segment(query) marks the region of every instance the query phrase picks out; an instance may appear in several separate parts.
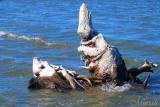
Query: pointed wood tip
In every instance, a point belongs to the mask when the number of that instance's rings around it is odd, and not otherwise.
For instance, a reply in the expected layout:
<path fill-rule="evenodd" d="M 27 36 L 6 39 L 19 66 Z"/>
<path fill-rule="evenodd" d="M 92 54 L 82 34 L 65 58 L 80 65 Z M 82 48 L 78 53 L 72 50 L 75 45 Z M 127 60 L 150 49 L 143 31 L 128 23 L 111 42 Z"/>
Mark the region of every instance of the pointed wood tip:
<path fill-rule="evenodd" d="M 86 11 L 87 10 L 86 3 L 85 5 L 84 1 L 80 7 L 80 11 Z"/>

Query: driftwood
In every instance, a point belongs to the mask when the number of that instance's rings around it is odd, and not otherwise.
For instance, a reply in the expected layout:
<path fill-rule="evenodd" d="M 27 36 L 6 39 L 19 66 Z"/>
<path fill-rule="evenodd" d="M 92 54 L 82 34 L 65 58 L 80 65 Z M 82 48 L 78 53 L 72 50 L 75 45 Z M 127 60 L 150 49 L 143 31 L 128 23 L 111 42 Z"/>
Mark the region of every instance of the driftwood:
<path fill-rule="evenodd" d="M 43 88 L 50 89 L 83 89 L 83 90 L 87 88 L 87 87 L 91 87 L 92 85 L 91 81 L 87 78 L 85 76 L 77 74 L 75 71 L 73 71 L 66 69 L 61 66 L 59 66 L 48 64 L 48 62 L 46 61 L 41 60 L 37 58 L 33 58 L 33 69 L 32 67 L 33 72 L 33 76 L 31 80 L 30 79 L 28 88 L 35 89 L 45 89 Z"/>
<path fill-rule="evenodd" d="M 143 72 L 152 72 L 152 68 L 157 66 L 156 64 L 152 64 L 147 61 L 145 64 L 137 68 L 133 68 L 129 70 L 126 69 L 126 66 L 124 61 L 120 53 L 117 48 L 112 46 L 105 40 L 103 35 L 95 30 L 94 29 L 92 23 L 91 13 L 88 10 L 85 4 L 86 3 L 83 3 L 80 8 L 79 15 L 79 24 L 77 32 L 80 36 L 80 46 L 78 47 L 78 51 L 81 52 L 85 53 L 84 54 L 81 58 L 85 63 L 85 66 L 82 67 L 90 71 L 93 78 L 97 78 L 102 80 L 106 82 L 112 82 L 116 84 L 117 85 L 123 85 L 124 82 L 129 81 L 133 81 L 137 83 L 142 83 L 140 79 L 137 78 L 137 76 Z M 149 78 L 149 77 L 147 77 L 148 79 L 144 82 L 147 82 Z"/>
<path fill-rule="evenodd" d="M 153 72 L 152 69 L 153 68 L 157 67 L 157 64 L 154 64 L 146 60 L 144 64 L 141 66 L 136 68 L 132 68 L 128 70 L 127 71 L 125 63 L 120 53 L 117 48 L 112 46 L 105 40 L 103 35 L 95 30 L 94 29 L 92 25 L 92 21 L 91 14 L 87 9 L 85 3 L 83 3 L 80 8 L 79 17 L 79 22 L 78 29 L 77 31 L 80 36 L 80 46 L 78 47 L 78 51 L 85 53 L 83 54 L 85 55 L 81 56 L 81 60 L 83 60 L 85 64 L 84 68 L 90 71 L 90 75 L 82 75 L 78 74 L 74 71 L 69 70 L 62 67 L 63 66 L 59 66 L 48 64 L 48 62 L 47 61 L 43 61 L 37 58 L 33 58 L 33 76 L 32 78 L 29 82 L 29 84 L 28 88 L 33 89 L 81 89 L 83 90 L 89 87 L 91 87 L 104 84 L 105 83 L 113 83 L 118 86 L 122 85 L 126 82 L 141 84 L 145 87 L 149 86 L 148 85 L 148 81 L 150 77 L 150 75 L 148 75 L 144 82 L 137 78 L 138 75 L 144 72 Z"/>

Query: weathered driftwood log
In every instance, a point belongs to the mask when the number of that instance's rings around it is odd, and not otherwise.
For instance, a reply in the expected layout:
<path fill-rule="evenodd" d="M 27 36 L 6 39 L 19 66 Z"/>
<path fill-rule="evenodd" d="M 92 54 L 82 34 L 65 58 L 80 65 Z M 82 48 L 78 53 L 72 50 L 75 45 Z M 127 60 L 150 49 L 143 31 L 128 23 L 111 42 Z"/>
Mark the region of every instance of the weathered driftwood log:
<path fill-rule="evenodd" d="M 88 87 L 91 87 L 92 85 L 91 81 L 89 79 L 82 75 L 77 74 L 75 71 L 68 70 L 62 67 L 63 66 L 59 66 L 48 64 L 48 62 L 47 61 L 43 61 L 37 58 L 33 58 L 33 69 L 32 67 L 33 72 L 33 76 L 31 80 L 30 79 L 28 88 L 35 89 L 39 89 L 43 88 L 50 89 L 84 89 Z"/>
<path fill-rule="evenodd" d="M 102 34 L 99 33 L 93 29 L 91 15 L 89 11 L 87 9 L 85 4 L 84 2 L 80 8 L 79 17 L 79 24 L 77 32 L 80 35 L 81 43 L 80 47 L 78 47 L 78 51 L 79 51 L 83 52 L 85 57 L 88 56 L 88 58 L 84 58 L 85 63 L 86 61 L 87 66 L 86 68 L 90 70 L 93 77 L 94 76 L 99 78 L 103 78 L 104 75 L 106 75 L 110 76 L 112 81 L 116 81 L 117 83 L 126 81 L 127 79 L 126 73 L 127 73 L 126 67 L 121 55 L 118 50 L 114 47 L 113 47 L 106 42 Z"/>
<path fill-rule="evenodd" d="M 91 76 L 95 78 L 98 78 L 102 80 L 111 81 L 119 85 L 123 84 L 125 81 L 129 81 L 130 79 L 135 80 L 139 78 L 136 78 L 136 76 L 143 72 L 150 72 L 152 67 L 156 67 L 154 66 L 148 68 L 147 66 L 143 66 L 129 70 L 129 72 L 127 71 L 125 63 L 122 57 L 117 48 L 116 48 L 112 46 L 106 41 L 101 33 L 99 33 L 93 29 L 92 23 L 91 14 L 88 10 L 85 4 L 86 3 L 83 3 L 80 8 L 79 15 L 79 24 L 77 32 L 80 36 L 80 46 L 78 47 L 78 51 L 81 52 L 85 53 L 84 54 L 81 58 L 85 63 L 85 67 L 84 65 L 83 68 L 87 69 L 91 72 Z"/>

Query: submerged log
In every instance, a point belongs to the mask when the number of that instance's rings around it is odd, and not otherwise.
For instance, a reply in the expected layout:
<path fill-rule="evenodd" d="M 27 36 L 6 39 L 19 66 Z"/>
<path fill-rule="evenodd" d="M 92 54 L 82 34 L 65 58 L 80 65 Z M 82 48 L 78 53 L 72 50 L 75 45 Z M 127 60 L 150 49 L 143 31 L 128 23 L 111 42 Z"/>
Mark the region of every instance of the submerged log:
<path fill-rule="evenodd" d="M 62 78 L 60 75 L 56 74 L 52 75 L 54 76 L 39 77 L 35 77 L 33 78 L 29 81 L 29 85 L 28 88 L 33 89 L 63 89 L 61 90 L 66 89 L 72 89 L 72 87 L 69 83 L 69 82 L 65 80 L 67 79 Z"/>
<path fill-rule="evenodd" d="M 33 58 L 33 76 L 31 80 L 30 79 L 28 88 L 33 89 L 81 89 L 83 90 L 87 88 L 92 86 L 90 79 L 89 79 L 84 76 L 78 74 L 74 71 L 69 70 L 62 67 L 63 66 L 58 66 L 49 64 L 47 63 L 49 62 L 41 60 L 37 58 Z"/>
<path fill-rule="evenodd" d="M 153 73 L 153 72 L 152 68 L 156 68 L 158 65 L 156 64 L 152 64 L 154 63 L 147 61 L 149 60 L 145 60 L 144 64 L 139 67 L 135 68 L 132 68 L 128 70 L 128 72 L 130 80 L 132 80 L 136 78 L 136 77 L 142 73 L 146 72 L 150 72 Z"/>

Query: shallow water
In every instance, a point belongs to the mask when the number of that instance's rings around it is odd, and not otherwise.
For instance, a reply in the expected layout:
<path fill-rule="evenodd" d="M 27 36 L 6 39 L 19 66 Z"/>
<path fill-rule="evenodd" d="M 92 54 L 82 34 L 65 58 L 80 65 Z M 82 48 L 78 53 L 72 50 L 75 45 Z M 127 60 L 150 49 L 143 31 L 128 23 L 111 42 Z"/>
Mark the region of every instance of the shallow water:
<path fill-rule="evenodd" d="M 27 85 L 32 73 L 31 69 L 32 63 L 32 58 L 36 56 L 48 61 L 51 63 L 63 66 L 76 71 L 82 74 L 87 74 L 87 72 L 78 67 L 84 65 L 80 60 L 77 50 L 79 43 L 79 38 L 76 33 L 78 22 L 78 15 L 79 7 L 83 1 L 77 0 L 46 0 L 42 1 L 36 0 L 0 0 L 0 66 L 0 105 L 9 107 L 10 106 L 24 107 L 37 106 L 41 107 L 46 106 L 78 106 L 94 107 L 101 106 L 128 106 L 132 107 L 143 106 L 160 106 L 160 74 L 159 72 L 160 68 L 154 69 L 155 73 L 151 75 L 150 85 L 149 89 L 137 89 L 135 88 L 125 92 L 110 92 L 102 91 L 101 87 L 90 89 L 84 92 L 75 91 L 65 92 L 54 92 L 50 90 L 28 90 Z M 146 58 L 156 63 L 160 64 L 159 57 L 160 59 L 160 1 L 158 0 L 133 0 L 135 1 L 127 0 L 123 1 L 111 0 L 91 0 L 87 1 L 88 9 L 92 10 L 94 27 L 105 36 L 107 41 L 118 48 L 122 54 L 124 58 L 128 68 L 142 64 Z M 148 74 L 145 74 L 141 76 L 142 80 Z"/>

